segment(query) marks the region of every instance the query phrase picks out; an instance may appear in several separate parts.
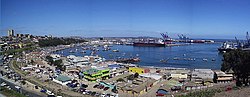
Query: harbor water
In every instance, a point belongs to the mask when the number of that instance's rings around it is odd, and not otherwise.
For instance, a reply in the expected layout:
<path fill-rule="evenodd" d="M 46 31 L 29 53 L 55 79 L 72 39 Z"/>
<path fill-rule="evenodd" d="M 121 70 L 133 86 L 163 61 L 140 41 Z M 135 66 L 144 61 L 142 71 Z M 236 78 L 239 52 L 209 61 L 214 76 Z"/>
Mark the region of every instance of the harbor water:
<path fill-rule="evenodd" d="M 187 68 L 191 69 L 195 68 L 214 69 L 220 69 L 221 67 L 223 55 L 218 52 L 217 49 L 222 44 L 214 43 L 212 44 L 193 44 L 181 46 L 165 47 L 136 47 L 129 45 L 113 45 L 109 51 L 102 51 L 104 47 L 98 47 L 96 48 L 100 50 L 96 52 L 96 55 L 98 55 L 107 59 L 127 58 L 138 57 L 141 59 L 140 62 L 136 63 L 140 66 L 147 66 L 162 67 L 166 67 Z M 86 53 L 81 52 L 83 51 L 82 47 L 73 47 L 75 48 L 63 49 L 65 50 L 55 52 L 56 54 L 60 54 L 65 56 L 70 55 L 83 56 L 92 54 L 90 50 L 84 50 Z M 119 50 L 119 52 L 114 52 L 111 50 Z M 73 50 L 75 52 L 70 52 Z"/>

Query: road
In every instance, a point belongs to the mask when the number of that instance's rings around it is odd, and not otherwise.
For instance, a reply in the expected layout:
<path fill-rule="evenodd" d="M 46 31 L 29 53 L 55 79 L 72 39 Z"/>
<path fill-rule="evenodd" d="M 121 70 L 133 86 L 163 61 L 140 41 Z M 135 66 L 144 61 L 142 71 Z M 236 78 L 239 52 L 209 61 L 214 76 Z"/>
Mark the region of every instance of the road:
<path fill-rule="evenodd" d="M 0 83 L 4 82 L 12 88 L 13 90 L 21 92 L 23 94 L 27 95 L 29 97 L 46 97 L 46 94 L 43 95 L 39 93 L 40 94 L 30 91 L 26 90 L 28 89 L 22 88 L 19 90 L 15 88 L 16 84 L 12 82 L 5 79 L 1 76 L 0 79 Z"/>

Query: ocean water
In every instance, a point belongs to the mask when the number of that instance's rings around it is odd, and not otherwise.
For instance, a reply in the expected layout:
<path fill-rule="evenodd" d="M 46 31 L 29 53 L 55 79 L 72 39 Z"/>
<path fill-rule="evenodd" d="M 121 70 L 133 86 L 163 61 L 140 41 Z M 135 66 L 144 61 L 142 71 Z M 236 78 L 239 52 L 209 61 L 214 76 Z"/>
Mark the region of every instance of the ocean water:
<path fill-rule="evenodd" d="M 213 69 L 220 69 L 221 67 L 223 55 L 217 51 L 217 48 L 221 46 L 221 44 L 217 43 L 213 43 L 215 44 L 194 44 L 182 46 L 164 47 L 137 47 L 125 45 L 113 45 L 109 51 L 102 51 L 103 49 L 102 47 L 98 47 L 99 51 L 96 52 L 96 55 L 98 55 L 107 59 L 128 58 L 137 56 L 142 60 L 137 65 L 144 66 L 167 67 L 189 68 L 192 69 L 196 68 Z M 90 50 L 86 50 L 85 49 L 86 53 L 82 53 L 82 47 L 74 47 L 76 48 L 71 48 L 56 52 L 54 53 L 58 54 L 65 55 L 63 56 L 72 55 L 81 56 L 90 55 L 91 51 Z M 113 52 L 114 48 L 119 50 L 119 52 Z M 167 60 L 169 60 L 166 62 L 161 62 L 162 59 Z M 71 50 L 76 51 L 75 53 L 70 53 Z"/>

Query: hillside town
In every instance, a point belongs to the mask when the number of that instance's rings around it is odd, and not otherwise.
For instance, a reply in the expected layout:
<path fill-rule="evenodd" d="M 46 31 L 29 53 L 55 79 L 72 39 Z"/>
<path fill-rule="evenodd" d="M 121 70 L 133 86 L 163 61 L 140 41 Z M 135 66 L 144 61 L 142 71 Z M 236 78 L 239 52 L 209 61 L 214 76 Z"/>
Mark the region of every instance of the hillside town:
<path fill-rule="evenodd" d="M 0 41 L 1 45 L 1 82 L 1 86 L 21 93 L 31 97 L 45 96 L 52 97 L 72 97 L 70 96 L 78 97 L 82 96 L 107 97 L 144 97 L 167 96 L 171 97 L 186 94 L 192 92 L 213 89 L 223 89 L 230 90 L 235 87 L 234 74 L 232 71 L 224 72 L 220 70 L 204 69 L 190 69 L 184 68 L 162 67 L 139 66 L 139 65 L 133 62 L 125 60 L 124 61 L 116 60 L 108 60 L 103 57 L 94 54 L 92 55 L 80 56 L 70 55 L 66 56 L 54 53 L 54 52 L 78 46 L 83 50 L 96 50 L 95 46 L 104 46 L 103 51 L 108 50 L 112 50 L 112 45 L 116 45 L 117 41 L 110 41 L 101 39 L 97 40 L 89 40 L 79 43 L 72 43 L 65 45 L 50 46 L 44 47 L 39 46 L 39 41 L 50 39 L 54 38 L 51 36 L 35 36 L 28 34 L 14 34 L 14 30 L 8 30 L 8 36 L 2 37 Z M 72 38 L 77 40 L 80 38 Z"/>

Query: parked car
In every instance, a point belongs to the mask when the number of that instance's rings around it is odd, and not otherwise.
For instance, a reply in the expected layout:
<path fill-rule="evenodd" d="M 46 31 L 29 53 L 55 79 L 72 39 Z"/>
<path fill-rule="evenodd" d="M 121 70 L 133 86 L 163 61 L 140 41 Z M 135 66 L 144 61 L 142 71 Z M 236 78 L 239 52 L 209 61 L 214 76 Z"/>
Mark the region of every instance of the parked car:
<path fill-rule="evenodd" d="M 110 97 L 112 95 L 110 94 L 106 94 L 105 97 Z"/>
<path fill-rule="evenodd" d="M 181 90 L 181 86 L 175 86 L 171 88 L 172 91 L 176 91 Z"/>
<path fill-rule="evenodd" d="M 101 94 L 99 93 L 97 93 L 93 96 L 100 97 Z"/>
<path fill-rule="evenodd" d="M 40 92 L 46 93 L 48 91 L 45 89 L 41 89 Z"/>
<path fill-rule="evenodd" d="M 48 90 L 46 92 L 47 94 L 51 94 L 52 92 Z"/>
<path fill-rule="evenodd" d="M 93 97 L 96 93 L 97 92 L 92 92 L 91 94 Z"/>
<path fill-rule="evenodd" d="M 87 91 L 86 94 L 89 95 L 93 92 L 91 91 Z"/>
<path fill-rule="evenodd" d="M 10 86 L 6 86 L 7 89 L 11 90 L 11 87 Z"/>
<path fill-rule="evenodd" d="M 21 87 L 19 86 L 15 86 L 15 88 L 19 90 Z"/>
<path fill-rule="evenodd" d="M 35 89 L 38 89 L 38 86 L 35 86 Z"/>
<path fill-rule="evenodd" d="M 87 91 L 83 91 L 82 94 L 85 94 L 83 95 L 87 94 Z"/>
<path fill-rule="evenodd" d="M 115 93 L 118 93 L 118 90 L 114 89 L 110 90 Z"/>
<path fill-rule="evenodd" d="M 109 87 L 105 87 L 103 90 L 105 91 L 109 89 Z"/>
<path fill-rule="evenodd" d="M 1 84 L 2 88 L 3 86 L 7 86 L 8 85 L 4 82 L 2 83 Z"/>
<path fill-rule="evenodd" d="M 103 93 L 99 96 L 101 97 L 105 97 L 106 95 L 106 93 Z"/>
<path fill-rule="evenodd" d="M 83 92 L 87 90 L 85 88 L 81 88 L 80 87 L 79 92 Z"/>
<path fill-rule="evenodd" d="M 99 87 L 99 85 L 97 84 L 92 87 L 95 88 Z"/>
<path fill-rule="evenodd" d="M 156 96 L 165 96 L 165 95 L 160 93 L 156 93 Z"/>
<path fill-rule="evenodd" d="M 85 84 L 82 84 L 81 87 L 83 88 L 87 88 L 89 86 Z M 94 88 L 95 88 L 95 87 L 94 86 Z"/>
<path fill-rule="evenodd" d="M 99 89 L 103 89 L 104 87 L 105 86 L 101 85 L 100 84 Z"/>
<path fill-rule="evenodd" d="M 57 97 L 53 94 L 51 94 L 46 97 Z"/>

